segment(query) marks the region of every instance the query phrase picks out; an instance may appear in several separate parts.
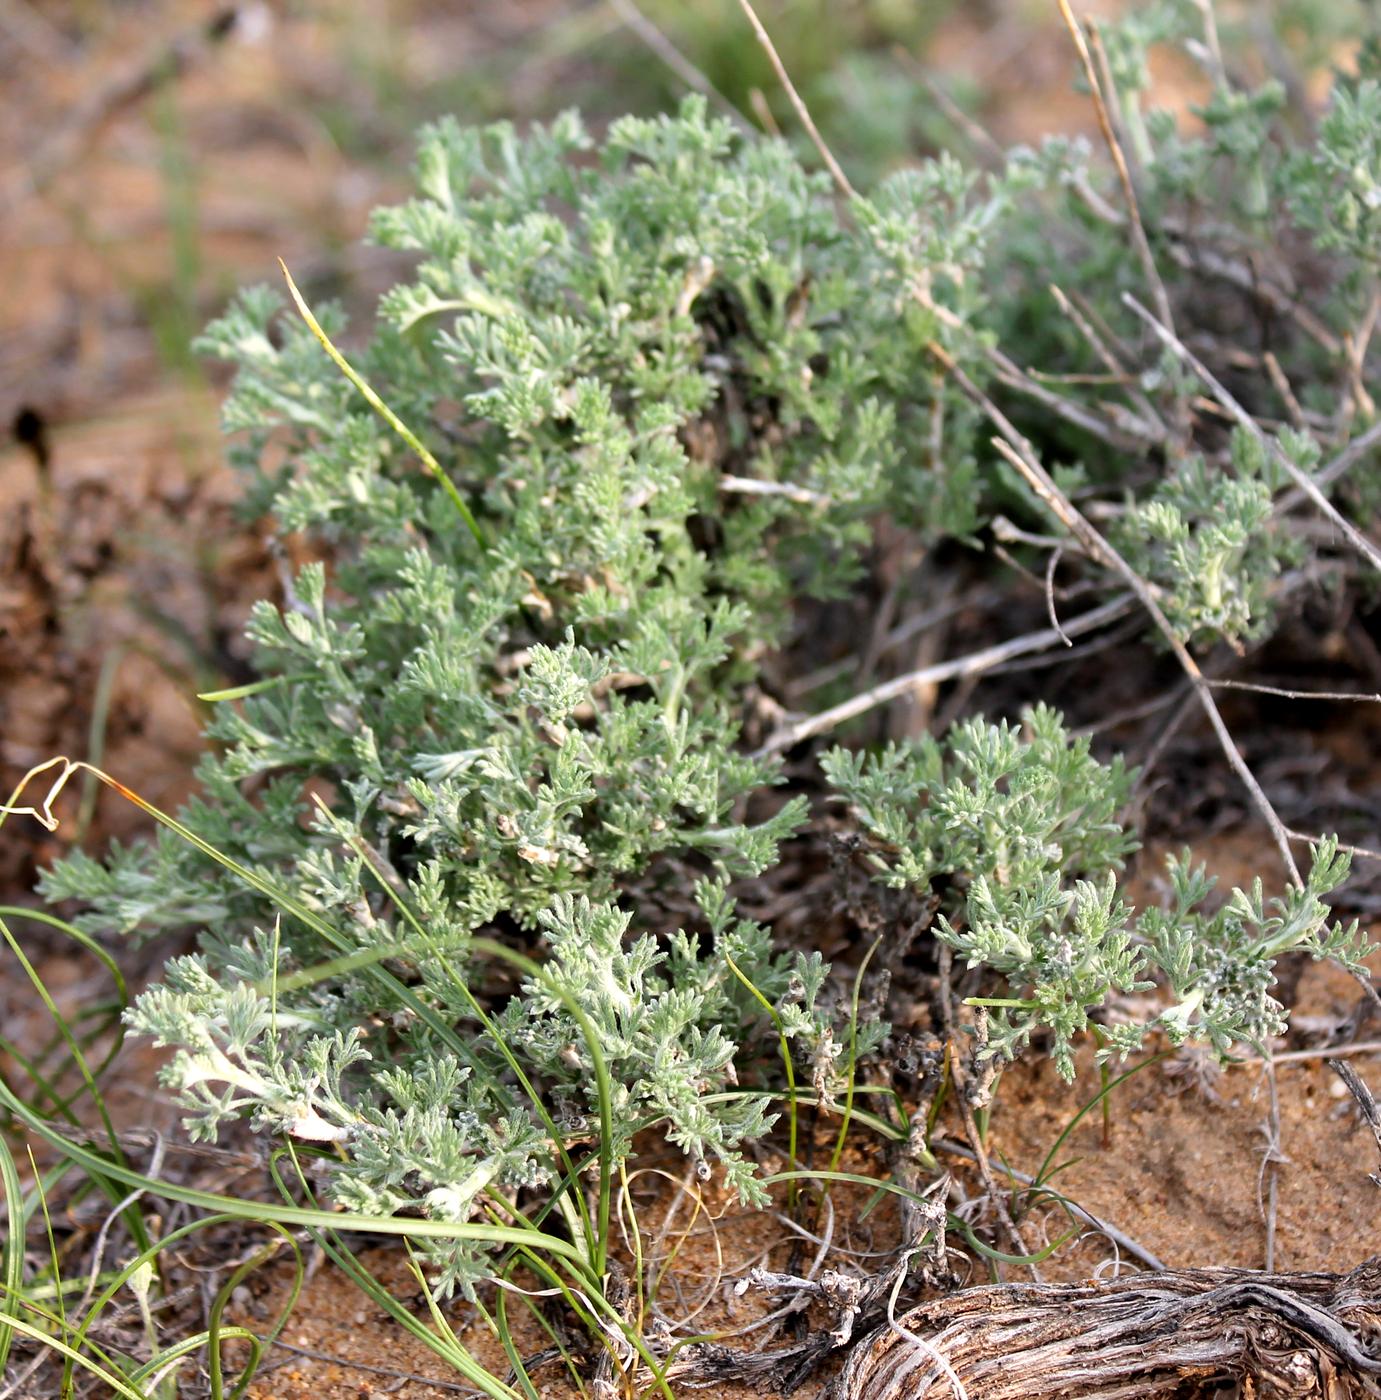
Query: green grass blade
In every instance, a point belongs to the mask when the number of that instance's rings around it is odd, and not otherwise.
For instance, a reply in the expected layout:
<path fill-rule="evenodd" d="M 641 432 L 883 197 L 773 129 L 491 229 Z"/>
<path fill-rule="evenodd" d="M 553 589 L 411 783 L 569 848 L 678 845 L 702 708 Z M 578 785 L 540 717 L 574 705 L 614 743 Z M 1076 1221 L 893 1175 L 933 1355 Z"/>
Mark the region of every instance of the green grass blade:
<path fill-rule="evenodd" d="M 447 1338 L 428 1327 L 376 1280 L 355 1256 L 354 1252 L 341 1245 L 335 1230 L 308 1227 L 309 1235 L 335 1265 L 369 1298 L 399 1325 L 493 1400 L 525 1400 L 520 1394 L 496 1378 L 462 1347 L 455 1348 Z M 276 1185 L 285 1199 L 291 1199 L 289 1187 L 279 1168 L 279 1162 L 285 1155 L 291 1160 L 303 1190 L 312 1198 L 311 1188 L 294 1152 L 290 1147 L 270 1160 L 270 1170 Z"/>
<path fill-rule="evenodd" d="M 481 547 L 488 547 L 485 534 L 459 491 L 421 440 L 410 430 L 377 393 L 349 363 L 331 341 L 310 310 L 292 278 L 285 263 L 280 258 L 279 263 L 296 308 L 319 342 L 336 365 L 382 419 L 412 450 L 450 498 L 462 520 Z"/>
<path fill-rule="evenodd" d="M 732 957 L 726 951 L 725 959 L 734 975 L 764 1009 L 777 1032 L 779 1051 L 787 1084 L 788 1126 L 788 1158 L 793 1163 L 798 1160 L 798 1133 L 797 1098 L 794 1068 L 789 1043 L 779 1014 L 762 992 L 739 968 Z M 794 1202 L 795 1188 L 793 1184 L 791 1194 Z"/>
<path fill-rule="evenodd" d="M 328 1211 L 242 1200 L 150 1178 L 120 1163 L 112 1161 L 65 1137 L 14 1095 L 7 1084 L 0 1080 L 0 1103 L 26 1126 L 63 1154 L 78 1167 L 96 1177 L 101 1177 L 209 1212 L 221 1212 L 242 1220 L 358 1232 L 367 1235 L 469 1240 L 483 1243 L 520 1244 L 566 1258 L 576 1265 L 585 1265 L 584 1257 L 572 1243 L 555 1236 L 510 1227 Z"/>
<path fill-rule="evenodd" d="M 282 888 L 227 855 L 172 816 L 152 804 L 114 777 L 83 762 L 58 758 L 37 767 L 24 776 L 7 805 L 0 809 L 0 825 L 9 814 L 23 812 L 35 816 L 48 830 L 55 830 L 58 822 L 51 809 L 54 801 L 74 772 L 89 771 L 146 814 L 261 895 L 344 955 L 357 951 L 341 933 Z M 389 949 L 379 948 L 374 958 L 361 963 L 361 968 L 387 988 L 453 1052 L 464 1058 L 464 1040 L 444 1022 L 403 982 L 376 964 L 389 955 Z M 27 785 L 36 775 L 60 764 L 62 768 L 40 807 L 19 808 L 15 803 Z"/>
<path fill-rule="evenodd" d="M 1096 1107 L 1106 1101 L 1111 1093 L 1129 1078 L 1151 1065 L 1167 1058 L 1170 1052 L 1160 1052 L 1136 1064 L 1109 1081 L 1072 1116 L 1048 1151 L 1032 1181 L 1032 1188 L 1039 1188 L 1050 1178 L 1052 1162 L 1081 1120 Z"/>
<path fill-rule="evenodd" d="M 861 961 L 854 979 L 850 1010 L 847 1075 L 845 1104 L 834 1149 L 830 1161 L 831 1169 L 838 1170 L 841 1161 L 853 1112 L 857 1066 L 857 1039 L 859 1008 L 862 983 L 867 967 L 882 941 L 881 935 L 870 946 Z"/>
<path fill-rule="evenodd" d="M 34 1325 L 11 1315 L 5 1324 L 15 1333 L 26 1337 L 54 1351 L 68 1362 L 89 1372 L 124 1400 L 152 1400 L 149 1392 L 135 1387 L 114 1369 L 108 1369 L 83 1353 L 77 1351 L 65 1341 Z"/>
<path fill-rule="evenodd" d="M 23 1192 L 16 1164 L 4 1136 L 0 1134 L 0 1187 L 4 1193 L 7 1227 L 3 1243 L 0 1247 L 0 1280 L 3 1284 L 6 1299 L 21 1297 L 24 1283 L 24 1263 L 27 1219 L 23 1204 Z M 8 1319 L 8 1306 L 0 1318 L 0 1376 L 4 1375 L 13 1335 Z"/>

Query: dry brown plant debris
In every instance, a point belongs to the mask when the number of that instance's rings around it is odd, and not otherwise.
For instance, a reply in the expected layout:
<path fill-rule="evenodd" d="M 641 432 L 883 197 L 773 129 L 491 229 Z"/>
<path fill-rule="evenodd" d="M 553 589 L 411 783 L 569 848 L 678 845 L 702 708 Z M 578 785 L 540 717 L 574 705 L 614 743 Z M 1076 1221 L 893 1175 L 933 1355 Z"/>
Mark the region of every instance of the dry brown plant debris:
<path fill-rule="evenodd" d="M 1381 1396 L 1381 1257 L 1374 1257 L 1348 1274 L 1277 1274 L 1231 1269 L 1199 1269 L 1122 1277 L 1107 1283 L 978 1287 L 922 1304 L 878 1330 L 853 1354 L 833 1390 L 836 1400 L 1112 1400 L 1237 1395 L 1265 1400 Z"/>

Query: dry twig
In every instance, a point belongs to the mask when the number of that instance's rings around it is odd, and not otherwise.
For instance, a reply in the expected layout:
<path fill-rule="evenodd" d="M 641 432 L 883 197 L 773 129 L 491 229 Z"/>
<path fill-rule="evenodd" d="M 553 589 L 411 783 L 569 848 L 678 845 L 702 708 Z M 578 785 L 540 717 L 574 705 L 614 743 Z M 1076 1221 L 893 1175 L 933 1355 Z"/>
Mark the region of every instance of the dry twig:
<path fill-rule="evenodd" d="M 1058 0 L 1061 13 L 1077 49 L 1092 96 L 1101 130 L 1119 178 L 1127 207 L 1133 244 L 1148 286 L 1151 290 L 1162 322 L 1168 326 L 1174 325 L 1168 295 L 1155 263 L 1145 231 L 1135 190 L 1125 155 L 1113 127 L 1107 103 L 1102 92 L 1091 53 L 1082 29 L 1073 13 L 1068 0 Z"/>
<path fill-rule="evenodd" d="M 748 0 L 738 0 L 741 8 L 804 128 L 815 146 L 836 185 L 846 199 L 853 199 L 856 193 L 846 175 L 820 134 L 808 109 L 787 72 L 769 35 Z"/>
<path fill-rule="evenodd" d="M 920 668 L 878 685 L 823 712 L 796 720 L 771 736 L 758 752 L 758 756 L 781 752 L 926 685 L 984 673 L 1009 660 L 1063 644 L 1066 639 L 1092 631 L 1126 614 L 1134 603 L 1130 594 L 1123 594 L 1063 625 L 1063 635 L 1052 628 L 1033 632 L 955 659 Z"/>
<path fill-rule="evenodd" d="M 1081 307 L 1075 305 L 1057 284 L 1051 283 L 1049 289 L 1061 311 L 1074 323 L 1105 367 L 1125 387 L 1136 406 L 1149 433 L 1156 433 L 1162 440 L 1169 434 L 1156 410 L 1140 387 L 1135 375 L 1131 374 L 1108 345 L 1104 337 Z"/>
<path fill-rule="evenodd" d="M 1313 691 L 1290 689 L 1232 679 L 1213 679 L 1208 683 L 1218 688 L 1232 689 L 1293 699 L 1335 702 L 1381 702 L 1381 694 L 1375 693 Z"/>
<path fill-rule="evenodd" d="M 1378 422 L 1348 443 L 1332 461 L 1315 473 L 1312 479 L 1315 486 L 1321 489 L 1331 484 L 1349 472 L 1370 454 L 1381 449 L 1381 422 Z M 1295 488 L 1281 497 L 1275 507 L 1277 513 L 1287 512 L 1302 503 L 1306 498 L 1306 492 L 1300 488 Z"/>
<path fill-rule="evenodd" d="M 1006 161 L 1006 153 L 998 141 L 978 122 L 967 113 L 931 76 L 924 66 L 899 42 L 892 46 L 892 54 L 906 70 L 921 85 L 947 119 L 965 135 L 987 165 L 994 169 L 1001 169 Z"/>
<path fill-rule="evenodd" d="M 681 51 L 662 30 L 644 15 L 631 0 L 607 0 L 610 6 L 626 28 L 690 89 L 708 98 L 745 133 L 751 132 L 751 126 L 741 112 Z"/>
<path fill-rule="evenodd" d="M 1369 1088 L 1354 1068 L 1341 1058 L 1331 1057 L 1325 1061 L 1350 1092 L 1377 1143 L 1378 1149 L 1381 1149 L 1381 1111 Z M 1381 1174 L 1374 1173 L 1369 1175 L 1372 1181 L 1381 1187 Z"/>

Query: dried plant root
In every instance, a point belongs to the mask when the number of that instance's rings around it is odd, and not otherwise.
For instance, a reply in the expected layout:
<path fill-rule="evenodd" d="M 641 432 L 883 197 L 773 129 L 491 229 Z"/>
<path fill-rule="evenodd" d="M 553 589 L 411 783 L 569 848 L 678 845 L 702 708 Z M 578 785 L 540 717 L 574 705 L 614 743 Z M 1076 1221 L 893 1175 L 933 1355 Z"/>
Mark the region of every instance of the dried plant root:
<path fill-rule="evenodd" d="M 875 1332 L 854 1351 L 831 1393 L 838 1400 L 1128 1400 L 1162 1396 L 1209 1397 L 1234 1382 L 1254 1400 L 1338 1400 L 1381 1395 L 1381 1259 L 1378 1255 L 1348 1274 L 1277 1274 L 1231 1269 L 1200 1269 L 1131 1276 L 1103 1284 L 993 1286 L 970 1289 L 922 1304 Z"/>

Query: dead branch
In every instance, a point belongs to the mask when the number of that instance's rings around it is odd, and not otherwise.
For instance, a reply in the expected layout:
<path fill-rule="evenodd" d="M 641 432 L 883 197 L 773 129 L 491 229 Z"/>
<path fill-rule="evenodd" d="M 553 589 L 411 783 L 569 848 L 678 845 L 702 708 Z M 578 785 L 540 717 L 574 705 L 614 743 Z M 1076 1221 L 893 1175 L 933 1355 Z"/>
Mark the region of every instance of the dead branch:
<path fill-rule="evenodd" d="M 643 14 L 631 0 L 608 0 L 610 6 L 626 28 L 690 89 L 705 96 L 730 118 L 742 133 L 751 134 L 751 125 L 734 104 L 717 89 L 704 73 L 691 62 L 663 31 Z"/>
<path fill-rule="evenodd" d="M 837 1400 L 1004 1400 L 1126 1400 L 1136 1397 L 1209 1397 L 1235 1382 L 1262 1400 L 1340 1400 L 1381 1395 L 1381 1256 L 1347 1274 L 1309 1273 L 1291 1275 L 1231 1269 L 1185 1270 L 1116 1279 L 1104 1284 L 984 1286 L 925 1303 L 898 1318 L 899 1328 L 881 1327 L 853 1353 L 831 1392 Z"/>
<path fill-rule="evenodd" d="M 758 752 L 759 756 L 781 752 L 927 684 L 936 684 L 963 676 L 985 672 L 1013 658 L 1064 644 L 1066 639 L 1093 630 L 1119 618 L 1130 610 L 1133 600 L 1130 594 L 1123 594 L 1063 625 L 1063 635 L 1051 628 L 1033 632 L 952 660 L 931 665 L 892 679 L 827 710 L 790 723 L 771 736 Z"/>
<path fill-rule="evenodd" d="M 1339 479 L 1381 446 L 1381 422 L 1378 422 L 1347 444 L 1332 461 L 1313 475 L 1314 485 L 1321 489 Z M 1295 488 L 1282 496 L 1277 503 L 1276 512 L 1284 512 L 1292 509 L 1307 498 L 1303 489 Z"/>
<path fill-rule="evenodd" d="M 1006 153 L 998 141 L 959 105 L 901 43 L 894 43 L 891 50 L 894 57 L 924 89 L 946 118 L 963 133 L 988 167 L 999 171 L 1006 163 Z"/>
<path fill-rule="evenodd" d="M 1140 387 L 1136 377 L 1127 370 L 1091 320 L 1080 307 L 1075 305 L 1057 284 L 1051 283 L 1048 288 L 1061 310 L 1079 330 L 1105 367 L 1127 390 L 1138 410 L 1141 422 L 1148 426 L 1148 433 L 1155 433 L 1161 441 L 1169 436 L 1169 431 Z"/>
<path fill-rule="evenodd" d="M 1367 1085 L 1353 1067 L 1340 1057 L 1329 1057 L 1325 1063 L 1339 1078 L 1352 1096 L 1375 1139 L 1379 1150 L 1381 1148 L 1381 1110 Z M 1381 1173 L 1371 1173 L 1370 1178 L 1376 1185 L 1381 1186 Z"/>
<path fill-rule="evenodd" d="M 1217 687 L 1300 700 L 1310 700 L 1330 702 L 1362 702 L 1381 703 L 1381 693 L 1343 692 L 1289 689 L 1275 686 L 1225 678 L 1209 680 L 1210 684 Z"/>

